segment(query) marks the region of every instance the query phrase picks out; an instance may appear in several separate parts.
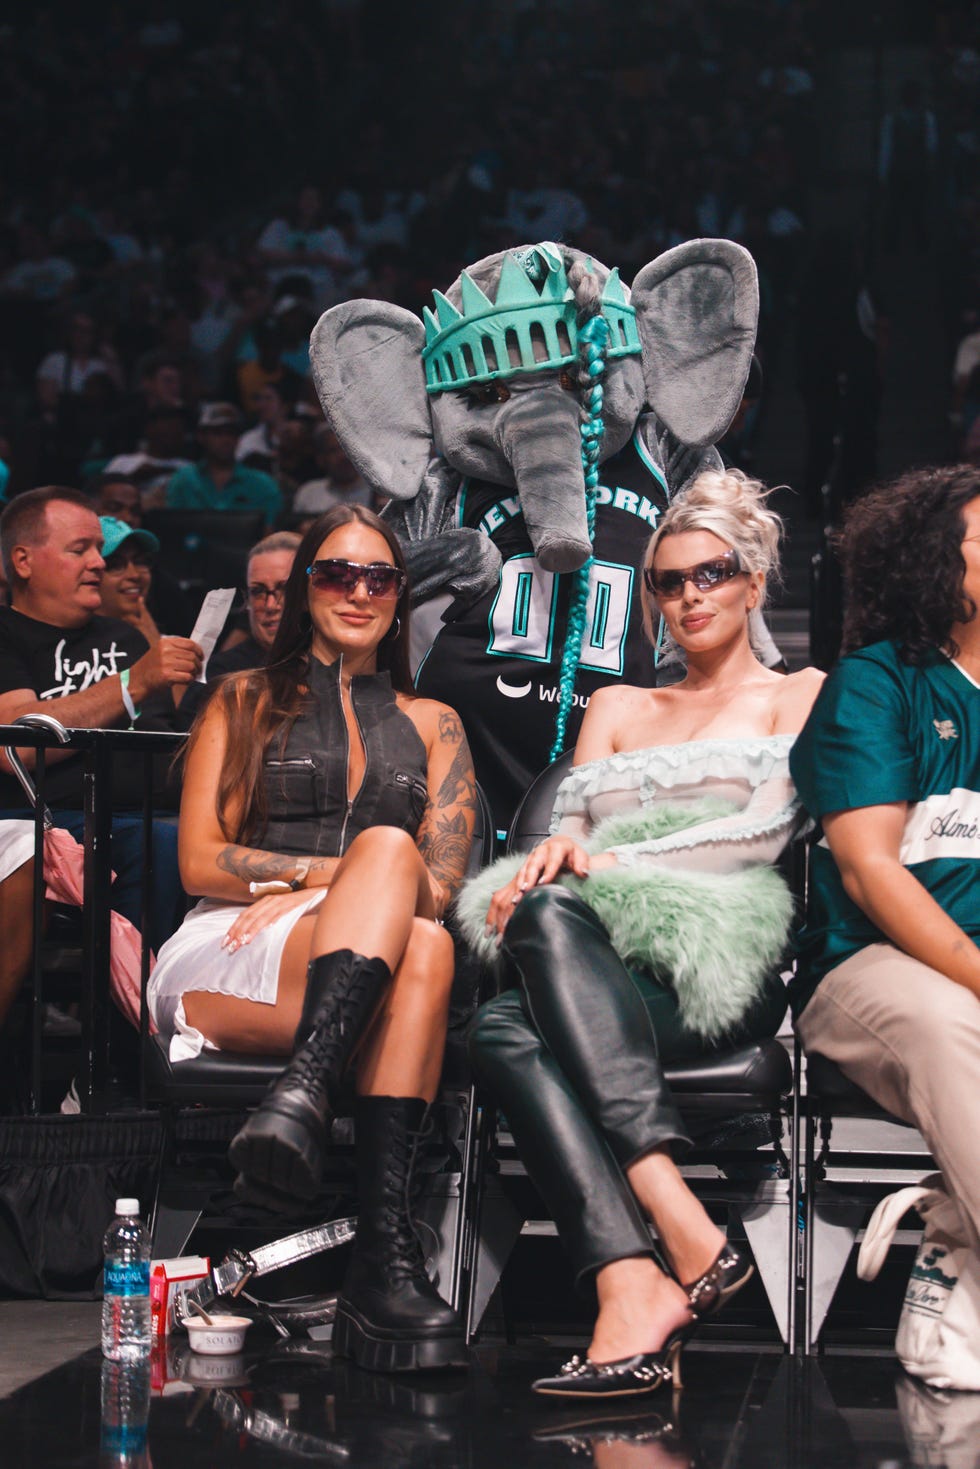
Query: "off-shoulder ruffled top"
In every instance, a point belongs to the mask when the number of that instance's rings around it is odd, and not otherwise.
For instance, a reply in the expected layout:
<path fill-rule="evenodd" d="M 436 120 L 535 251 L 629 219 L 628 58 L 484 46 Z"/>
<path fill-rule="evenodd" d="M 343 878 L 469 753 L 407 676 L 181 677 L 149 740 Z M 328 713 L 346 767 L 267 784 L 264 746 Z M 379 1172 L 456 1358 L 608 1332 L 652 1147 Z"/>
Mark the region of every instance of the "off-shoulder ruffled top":
<path fill-rule="evenodd" d="M 619 753 L 574 767 L 559 788 L 551 828 L 585 842 L 600 820 L 667 800 L 675 806 L 716 798 L 734 808 L 733 813 L 656 839 L 609 848 L 623 865 L 666 861 L 721 872 L 776 859 L 800 824 L 801 810 L 789 772 L 789 754 L 797 736 L 791 734 L 748 738 L 702 740 Z"/>

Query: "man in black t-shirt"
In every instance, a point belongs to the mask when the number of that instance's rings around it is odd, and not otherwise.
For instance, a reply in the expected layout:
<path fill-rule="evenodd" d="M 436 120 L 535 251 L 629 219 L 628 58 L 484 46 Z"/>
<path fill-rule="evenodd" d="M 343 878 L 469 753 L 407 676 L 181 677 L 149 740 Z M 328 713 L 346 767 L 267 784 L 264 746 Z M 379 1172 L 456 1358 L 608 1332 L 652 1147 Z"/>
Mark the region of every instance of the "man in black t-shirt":
<path fill-rule="evenodd" d="M 17 496 L 0 517 L 0 550 L 11 593 L 11 607 L 0 609 L 0 723 L 7 724 L 26 713 L 51 713 L 69 728 L 178 728 L 171 689 L 197 677 L 202 650 L 187 638 L 165 637 L 152 647 L 130 624 L 99 616 L 103 531 L 87 500 L 73 490 L 52 487 Z M 116 815 L 113 822 L 114 906 L 138 926 L 140 919 L 141 821 Z M 179 917 L 180 888 L 176 862 L 176 827 L 154 822 L 154 947 L 170 932 Z M 81 836 L 82 766 L 79 755 L 54 751 L 47 756 L 46 802 L 55 811 L 57 824 Z M 144 763 L 139 755 L 113 760 L 113 810 L 141 808 Z M 8 812 L 24 808 L 23 794 L 11 774 L 0 775 L 0 807 Z M 25 764 L 33 762 L 33 751 L 24 751 Z"/>

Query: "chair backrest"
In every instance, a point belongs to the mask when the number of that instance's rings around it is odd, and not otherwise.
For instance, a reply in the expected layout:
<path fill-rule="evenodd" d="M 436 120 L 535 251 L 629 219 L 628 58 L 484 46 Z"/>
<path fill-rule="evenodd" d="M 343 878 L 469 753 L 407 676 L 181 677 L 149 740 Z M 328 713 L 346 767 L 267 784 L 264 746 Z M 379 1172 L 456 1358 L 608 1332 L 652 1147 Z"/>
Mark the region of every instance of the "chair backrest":
<path fill-rule="evenodd" d="M 476 783 L 475 787 L 476 801 L 476 816 L 471 849 L 465 875 L 467 879 L 473 877 L 492 861 L 494 855 L 495 833 L 494 825 L 488 801 L 480 785 Z"/>
<path fill-rule="evenodd" d="M 143 523 L 159 538 L 163 551 L 184 554 L 197 550 L 200 541 L 240 554 L 245 553 L 261 538 L 265 523 L 264 513 L 259 511 L 179 510 L 157 509 L 146 512 Z"/>
<path fill-rule="evenodd" d="M 551 817 L 558 788 L 572 766 L 574 750 L 566 750 L 553 762 L 539 773 L 525 794 L 514 816 L 508 835 L 507 852 L 519 852 L 528 851 L 549 835 Z"/>

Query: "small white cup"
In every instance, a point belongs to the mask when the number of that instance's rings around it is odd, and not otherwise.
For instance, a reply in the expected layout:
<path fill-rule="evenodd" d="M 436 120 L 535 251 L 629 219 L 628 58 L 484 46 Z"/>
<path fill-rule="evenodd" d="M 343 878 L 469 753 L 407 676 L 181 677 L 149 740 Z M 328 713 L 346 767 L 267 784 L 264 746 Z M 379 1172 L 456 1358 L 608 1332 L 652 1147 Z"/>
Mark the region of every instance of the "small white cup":
<path fill-rule="evenodd" d="M 211 1326 L 200 1318 L 189 1317 L 184 1323 L 188 1333 L 191 1347 L 195 1352 L 208 1355 L 226 1355 L 239 1353 L 242 1349 L 246 1333 L 252 1322 L 250 1318 L 231 1315 L 213 1315 Z"/>

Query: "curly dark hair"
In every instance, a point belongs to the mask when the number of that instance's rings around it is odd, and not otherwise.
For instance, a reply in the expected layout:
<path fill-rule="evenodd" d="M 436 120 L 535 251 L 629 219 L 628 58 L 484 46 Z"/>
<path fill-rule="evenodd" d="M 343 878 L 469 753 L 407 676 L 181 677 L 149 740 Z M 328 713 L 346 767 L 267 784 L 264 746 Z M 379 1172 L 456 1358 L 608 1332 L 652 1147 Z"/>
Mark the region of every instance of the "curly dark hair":
<path fill-rule="evenodd" d="M 972 465 L 913 469 L 893 481 L 876 486 L 849 507 L 835 542 L 842 563 L 845 591 L 843 649 L 844 653 L 887 639 L 897 642 L 903 661 L 921 666 L 934 660 L 942 648 L 955 657 L 958 649 L 950 634 L 954 624 L 968 622 L 977 614 L 976 602 L 964 593 L 965 564 L 961 550 L 964 533 L 963 508 L 980 494 L 980 469 Z"/>

